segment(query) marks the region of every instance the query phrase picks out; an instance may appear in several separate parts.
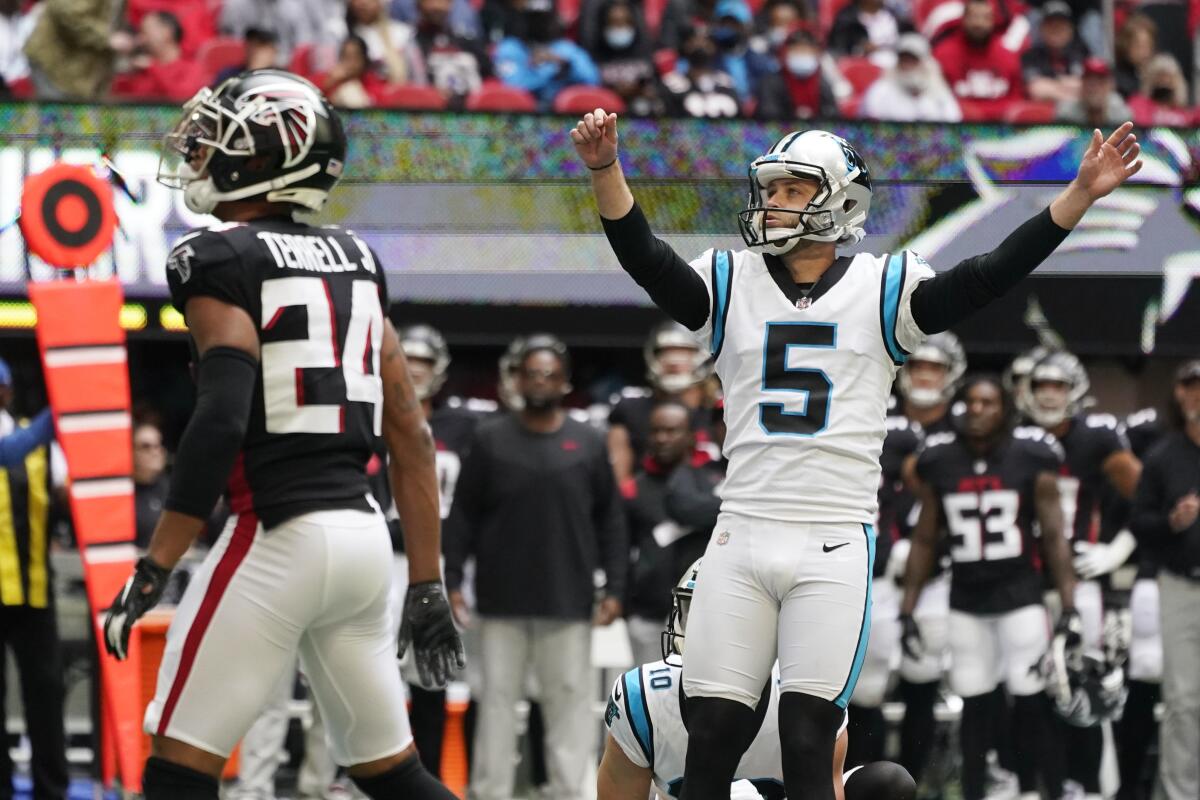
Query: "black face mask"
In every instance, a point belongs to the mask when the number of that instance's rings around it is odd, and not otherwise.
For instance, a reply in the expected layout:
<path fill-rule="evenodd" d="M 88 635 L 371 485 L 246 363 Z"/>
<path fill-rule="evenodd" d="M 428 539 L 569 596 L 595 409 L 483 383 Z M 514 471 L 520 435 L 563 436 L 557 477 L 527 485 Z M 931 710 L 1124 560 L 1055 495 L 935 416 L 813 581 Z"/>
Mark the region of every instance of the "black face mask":
<path fill-rule="evenodd" d="M 698 68 L 706 68 L 710 66 L 713 60 L 713 54 L 706 48 L 694 48 L 680 53 L 690 66 Z"/>
<path fill-rule="evenodd" d="M 1164 104 L 1173 103 L 1175 96 L 1175 92 L 1172 87 L 1164 86 L 1158 86 L 1151 88 L 1150 97 L 1154 102 Z"/>

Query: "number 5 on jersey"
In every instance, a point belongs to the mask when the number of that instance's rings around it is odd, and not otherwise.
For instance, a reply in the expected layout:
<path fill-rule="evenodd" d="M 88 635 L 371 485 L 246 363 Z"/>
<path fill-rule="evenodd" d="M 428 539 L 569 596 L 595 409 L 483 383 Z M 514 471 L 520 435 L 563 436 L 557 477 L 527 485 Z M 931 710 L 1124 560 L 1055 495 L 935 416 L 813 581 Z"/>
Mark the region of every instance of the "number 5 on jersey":
<path fill-rule="evenodd" d="M 288 277 L 263 281 L 261 298 L 263 330 L 270 329 L 282 309 L 295 306 L 305 307 L 307 316 L 307 338 L 264 343 L 261 352 L 266 431 L 270 433 L 337 434 L 343 430 L 343 403 L 305 403 L 303 397 L 303 369 L 342 368 L 345 385 L 345 401 L 372 404 L 374 435 L 381 435 L 382 411 L 382 383 L 379 373 L 384 320 L 377 284 L 368 280 L 353 280 L 351 312 L 342 353 L 337 352 L 337 331 L 332 299 L 326 280 L 315 277 Z M 368 344 L 371 356 L 368 365 Z"/>
<path fill-rule="evenodd" d="M 772 435 L 812 436 L 822 431 L 828 426 L 833 383 L 822 369 L 795 367 L 788 365 L 791 348 L 809 348 L 832 349 L 836 347 L 836 323 L 774 322 L 767 324 L 764 346 L 762 388 L 763 393 L 787 392 L 803 394 L 803 411 L 787 411 L 784 402 L 760 402 L 759 407 L 759 422 L 763 430 Z"/>

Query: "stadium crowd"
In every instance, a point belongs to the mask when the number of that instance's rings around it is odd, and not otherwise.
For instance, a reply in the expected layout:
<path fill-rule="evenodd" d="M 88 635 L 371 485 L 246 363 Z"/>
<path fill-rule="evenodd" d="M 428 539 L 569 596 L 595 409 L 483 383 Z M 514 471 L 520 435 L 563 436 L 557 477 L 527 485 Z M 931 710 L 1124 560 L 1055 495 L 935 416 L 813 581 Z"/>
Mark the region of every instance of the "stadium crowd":
<path fill-rule="evenodd" d="M 775 0 L 239 0 L 5 0 L 0 3 L 0 74 L 6 93 L 22 98 L 180 102 L 202 87 L 246 68 L 280 66 L 312 79 L 340 107 L 575 112 L 600 106 L 636 115 L 785 120 L 837 117 L 905 121 L 1065 122 L 1104 127 L 1131 118 L 1139 125 L 1185 126 L 1197 123 L 1196 64 L 1200 2 L 1117 2 L 1113 19 L 1105 19 L 1097 0 Z"/>
<path fill-rule="evenodd" d="M 519 727 L 533 742 L 532 780 L 554 797 L 577 797 L 597 754 L 592 630 L 622 619 L 636 664 L 658 661 L 674 583 L 703 552 L 716 522 L 724 466 L 722 404 L 707 355 L 684 328 L 668 321 L 652 330 L 644 349 L 647 382 L 585 407 L 564 407 L 571 389 L 571 354 L 556 336 L 540 334 L 517 338 L 500 359 L 496 400 L 455 396 L 445 390 L 453 357 L 441 333 L 425 325 L 404 328 L 400 337 L 438 449 L 447 587 L 468 644 L 468 669 L 459 678 L 470 689 L 471 797 L 511 798 Z M 1079 585 L 1095 588 L 1095 620 L 1085 611 L 1086 663 L 1058 688 L 1053 666 L 1000 635 L 993 656 L 1010 670 L 1041 669 L 1062 728 L 1052 752 L 1038 754 L 1048 797 L 1149 797 L 1156 782 L 1170 799 L 1192 796 L 1200 708 L 1195 701 L 1195 595 L 1200 574 L 1200 460 L 1200 359 L 1181 364 L 1159 405 L 1119 419 L 1091 401 L 1087 371 L 1070 353 L 1038 349 L 1015 357 L 1002 378 L 1018 430 L 1056 433 L 1067 448 L 1060 479 Z M 952 334 L 939 334 L 914 354 L 899 373 L 883 456 L 873 632 L 862 679 L 851 701 L 849 767 L 891 756 L 906 767 L 929 797 L 957 778 L 968 800 L 1015 795 L 1022 734 L 1014 713 L 1022 691 L 994 677 L 972 678 L 947 626 L 951 547 L 957 560 L 962 533 L 953 519 L 936 570 L 908 621 L 898 606 L 927 470 L 921 453 L 970 427 L 962 390 L 969 386 L 967 356 Z M 143 407 L 132 426 L 139 546 L 162 509 L 169 460 L 159 416 Z M 274 773 L 283 759 L 291 680 L 245 740 L 238 798 L 274 798 Z M 434 774 L 441 769 L 446 693 L 424 690 L 412 669 L 403 668 L 410 685 L 413 727 L 421 757 Z M 61 700 L 46 689 L 26 712 L 38 715 L 32 774 L 50 786 L 65 778 L 60 735 L 47 730 L 46 719 L 61 714 Z M 340 797 L 319 730 L 308 736 L 307 797 Z M 45 413 L 22 429 L 4 412 L 8 434 L 0 443 L 6 465 L 53 435 Z M 986 736 L 972 737 L 972 708 L 986 708 Z M 0 402 L 14 396 L 10 370 L 0 362 Z M 35 671 L 43 683 L 60 656 L 42 637 L 50 657 Z M 1120 782 L 1102 776 L 1100 753 L 1115 759 Z M 919 623 L 920 657 L 910 651 L 910 625 Z M 391 505 L 385 479 L 375 489 L 382 507 Z M 216 509 L 209 541 L 213 541 L 226 513 Z M 400 580 L 403 540 L 394 530 Z M 533 701 L 524 725 L 515 711 Z M 1047 589 L 1046 606 L 1053 614 L 1055 594 Z M 385 472 L 377 459 L 370 470 L 381 479 Z"/>

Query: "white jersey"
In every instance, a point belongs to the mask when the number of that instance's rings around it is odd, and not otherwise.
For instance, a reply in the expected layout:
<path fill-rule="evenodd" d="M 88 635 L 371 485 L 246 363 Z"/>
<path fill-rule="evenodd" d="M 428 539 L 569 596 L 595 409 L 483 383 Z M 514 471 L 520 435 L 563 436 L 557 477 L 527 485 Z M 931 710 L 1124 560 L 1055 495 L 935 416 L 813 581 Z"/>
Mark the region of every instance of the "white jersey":
<path fill-rule="evenodd" d="M 653 784 L 662 797 L 678 797 L 683 778 L 687 745 L 687 732 L 681 716 L 681 667 L 659 660 L 630 670 L 617 679 L 610 694 L 604 720 L 613 738 L 633 764 L 652 770 Z M 772 673 L 769 701 L 761 727 L 739 764 L 733 780 L 750 780 L 764 797 L 771 800 L 784 797 L 781 751 L 778 730 L 779 674 L 777 664 Z M 849 717 L 844 715 L 839 734 L 846 729 Z"/>
<path fill-rule="evenodd" d="M 749 251 L 708 251 L 691 264 L 707 285 L 711 302 L 709 320 L 696 334 L 711 348 L 724 393 L 728 474 L 720 493 L 724 512 L 788 522 L 874 523 L 888 400 L 896 371 L 926 336 L 914 322 L 909 304 L 915 286 L 935 273 L 921 257 L 908 251 L 882 256 L 863 254 L 838 259 L 805 298 L 780 260 Z"/>

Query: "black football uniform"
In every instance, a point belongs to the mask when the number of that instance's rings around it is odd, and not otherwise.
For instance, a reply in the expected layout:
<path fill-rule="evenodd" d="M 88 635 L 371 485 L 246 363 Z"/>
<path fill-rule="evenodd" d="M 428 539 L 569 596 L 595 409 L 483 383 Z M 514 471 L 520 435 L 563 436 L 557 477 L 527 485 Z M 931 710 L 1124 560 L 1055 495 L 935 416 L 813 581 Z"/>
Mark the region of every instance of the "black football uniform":
<path fill-rule="evenodd" d="M 1144 460 L 1148 452 L 1164 433 L 1163 425 L 1155 408 L 1146 408 L 1130 414 L 1126 419 L 1123 428 L 1132 450 L 1138 458 Z"/>
<path fill-rule="evenodd" d="M 1103 464 L 1113 453 L 1130 449 L 1128 442 L 1119 430 L 1116 417 L 1104 414 L 1080 414 L 1073 418 L 1066 433 L 1057 439 L 1065 452 L 1065 460 L 1059 471 L 1059 487 L 1064 519 L 1064 536 L 1074 541 L 1094 543 L 1102 539 L 1102 505 L 1108 480 L 1103 471 Z"/>
<path fill-rule="evenodd" d="M 878 514 L 874 578 L 882 577 L 886 570 L 892 545 L 897 539 L 907 536 L 906 514 L 911 504 L 911 495 L 904 485 L 902 474 L 903 465 L 908 456 L 916 452 L 920 444 L 919 429 L 904 416 L 889 416 L 886 420 L 886 434 L 880 457 L 881 477 L 878 499 Z"/>
<path fill-rule="evenodd" d="M 228 486 L 230 506 L 235 513 L 254 512 L 268 529 L 305 512 L 338 508 L 370 509 L 366 468 L 381 433 L 383 392 L 379 373 L 380 351 L 388 300 L 383 269 L 368 246 L 351 232 L 331 227 L 315 227 L 280 216 L 243 223 L 225 223 L 187 233 L 176 244 L 169 257 L 167 273 L 172 302 L 182 312 L 191 297 L 211 297 L 246 310 L 258 330 L 261 352 L 251 416 L 241 452 Z"/>
<path fill-rule="evenodd" d="M 464 407 L 453 407 L 444 405 L 434 409 L 429 421 L 436 448 L 436 467 L 439 484 L 442 519 L 448 518 L 452 507 L 455 489 L 462 465 L 477 426 L 484 417 Z"/>
<path fill-rule="evenodd" d="M 1062 462 L 1061 447 L 1040 429 L 1016 431 L 983 457 L 970 452 L 964 440 L 951 433 L 929 437 L 916 465 L 919 477 L 936 493 L 941 504 L 943 525 L 950 538 L 952 562 L 950 608 L 972 614 L 998 614 L 1041 602 L 1042 586 L 1035 554 L 1035 483 L 1041 472 L 1057 473 Z"/>

